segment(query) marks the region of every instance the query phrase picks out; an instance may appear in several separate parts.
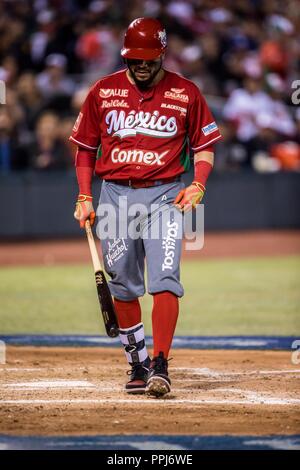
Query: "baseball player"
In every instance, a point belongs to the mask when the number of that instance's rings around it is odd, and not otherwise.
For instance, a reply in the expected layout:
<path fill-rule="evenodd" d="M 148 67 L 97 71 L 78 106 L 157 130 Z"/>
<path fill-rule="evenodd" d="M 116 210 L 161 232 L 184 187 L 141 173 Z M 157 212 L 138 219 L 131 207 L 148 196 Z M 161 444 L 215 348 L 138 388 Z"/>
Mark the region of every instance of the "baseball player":
<path fill-rule="evenodd" d="M 139 226 L 140 236 L 109 235 L 100 239 L 105 268 L 111 278 L 109 285 L 113 297 L 120 327 L 120 339 L 124 347 L 127 359 L 131 367 L 129 380 L 125 387 L 127 393 L 146 393 L 156 396 L 161 396 L 171 391 L 171 383 L 168 373 L 168 357 L 179 312 L 179 298 L 183 296 L 183 288 L 180 282 L 179 268 L 181 249 L 180 221 L 184 212 L 189 210 L 201 202 L 206 188 L 206 182 L 213 165 L 213 144 L 222 137 L 204 99 L 196 85 L 177 74 L 164 69 L 162 65 L 167 46 L 166 33 L 161 23 L 154 18 L 139 18 L 132 22 L 125 33 L 124 46 L 120 52 L 127 68 L 98 80 L 91 89 L 82 107 L 70 138 L 78 147 L 76 159 L 76 171 L 79 188 L 79 193 L 74 216 L 83 228 L 87 218 L 94 224 L 95 216 L 91 187 L 92 175 L 96 174 L 102 181 L 98 212 L 103 207 L 113 208 L 108 220 L 111 225 L 118 224 L 125 218 L 127 226 Z M 153 297 L 152 323 L 153 337 L 153 356 L 151 360 L 146 348 L 139 298 L 145 294 L 144 273 L 146 259 L 148 291 Z M 153 204 L 163 217 L 164 229 L 159 237 L 144 236 L 153 223 Z M 189 148 L 194 151 L 194 180 L 187 188 L 180 180 L 180 175 L 188 170 L 190 165 Z M 138 218 L 130 209 L 137 204 L 144 207 L 143 217 Z"/>

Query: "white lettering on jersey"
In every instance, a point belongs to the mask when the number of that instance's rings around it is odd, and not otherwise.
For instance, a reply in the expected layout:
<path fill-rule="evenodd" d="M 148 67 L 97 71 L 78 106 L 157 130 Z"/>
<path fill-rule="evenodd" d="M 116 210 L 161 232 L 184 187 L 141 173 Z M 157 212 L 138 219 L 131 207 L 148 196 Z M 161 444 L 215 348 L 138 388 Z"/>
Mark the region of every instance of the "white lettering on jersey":
<path fill-rule="evenodd" d="M 213 132 L 214 132 L 219 129 L 218 128 L 215 122 L 214 121 L 202 128 L 202 131 L 204 134 L 206 136 Z"/>
<path fill-rule="evenodd" d="M 156 137 L 169 137 L 174 136 L 177 132 L 177 123 L 175 117 L 168 117 L 164 115 L 160 115 L 159 111 L 155 110 L 152 114 L 149 112 L 142 112 L 144 111 L 137 112 L 133 110 L 126 116 L 125 111 L 112 110 L 106 115 L 107 133 L 120 138 L 127 136 L 134 136 L 137 134 L 141 134 Z"/>
<path fill-rule="evenodd" d="M 162 161 L 163 157 L 164 157 L 168 154 L 169 150 L 164 151 L 160 154 L 156 152 L 151 151 L 137 150 L 138 149 L 132 150 L 122 150 L 118 147 L 112 150 L 111 157 L 113 163 L 130 163 L 128 164 L 137 163 L 142 163 L 148 165 L 154 165 L 156 164 L 160 166 L 166 163 Z"/>
<path fill-rule="evenodd" d="M 171 88 L 171 91 L 165 91 L 164 96 L 164 98 L 166 98 L 179 101 L 186 103 L 190 102 L 189 101 L 189 96 L 185 94 L 179 93 L 180 92 L 185 89 L 177 89 Z"/>
<path fill-rule="evenodd" d="M 112 96 L 117 96 L 125 98 L 128 97 L 129 90 L 127 89 L 105 89 L 101 88 L 99 92 L 99 96 L 102 98 L 106 98 L 106 99 Z"/>
<path fill-rule="evenodd" d="M 119 107 L 123 107 L 127 108 L 129 107 L 128 103 L 124 100 L 120 100 L 116 99 L 114 100 L 109 100 L 111 101 L 104 100 L 101 107 L 104 108 Z"/>
<path fill-rule="evenodd" d="M 163 108 L 165 108 L 175 110 L 180 112 L 180 115 L 185 115 L 187 113 L 187 109 L 173 104 L 162 103 L 161 106 Z"/>

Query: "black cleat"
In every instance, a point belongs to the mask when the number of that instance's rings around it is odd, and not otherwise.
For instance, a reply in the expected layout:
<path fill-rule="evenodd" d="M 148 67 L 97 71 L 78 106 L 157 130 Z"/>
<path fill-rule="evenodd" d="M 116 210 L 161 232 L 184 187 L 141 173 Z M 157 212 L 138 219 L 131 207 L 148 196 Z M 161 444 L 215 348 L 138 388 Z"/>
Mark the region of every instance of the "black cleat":
<path fill-rule="evenodd" d="M 132 369 L 126 373 L 130 375 L 130 379 L 125 386 L 125 392 L 133 394 L 140 394 L 145 393 L 150 362 L 149 356 L 146 360 L 141 363 L 135 363 L 131 365 Z"/>
<path fill-rule="evenodd" d="M 168 376 L 168 361 L 164 357 L 163 351 L 158 354 L 160 355 L 152 359 L 150 366 L 146 388 L 146 393 L 159 397 L 164 395 L 170 392 L 171 388 L 171 382 Z"/>

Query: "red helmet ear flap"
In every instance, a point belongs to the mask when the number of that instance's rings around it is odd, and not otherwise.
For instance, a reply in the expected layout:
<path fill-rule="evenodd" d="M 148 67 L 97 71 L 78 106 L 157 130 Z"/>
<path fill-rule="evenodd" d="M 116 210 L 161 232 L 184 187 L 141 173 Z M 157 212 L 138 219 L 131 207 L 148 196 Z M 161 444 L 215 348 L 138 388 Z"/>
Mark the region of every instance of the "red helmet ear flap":
<path fill-rule="evenodd" d="M 159 57 L 163 53 L 164 53 L 167 47 L 167 43 L 166 32 L 160 21 L 153 18 L 138 18 L 130 24 L 125 34 L 124 45 L 121 51 L 122 58 L 132 59 L 153 60 Z"/>

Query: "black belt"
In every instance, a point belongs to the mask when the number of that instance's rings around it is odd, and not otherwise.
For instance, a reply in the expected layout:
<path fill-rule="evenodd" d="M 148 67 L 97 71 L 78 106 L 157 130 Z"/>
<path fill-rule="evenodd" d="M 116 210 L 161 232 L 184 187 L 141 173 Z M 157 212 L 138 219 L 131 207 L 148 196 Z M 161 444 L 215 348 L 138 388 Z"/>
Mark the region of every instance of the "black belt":
<path fill-rule="evenodd" d="M 135 189 L 152 187 L 170 183 L 180 181 L 180 176 L 175 176 L 177 177 L 164 178 L 166 179 L 158 180 L 136 180 L 132 179 L 112 180 L 107 180 L 105 181 L 109 182 L 120 185 L 130 187 Z"/>

